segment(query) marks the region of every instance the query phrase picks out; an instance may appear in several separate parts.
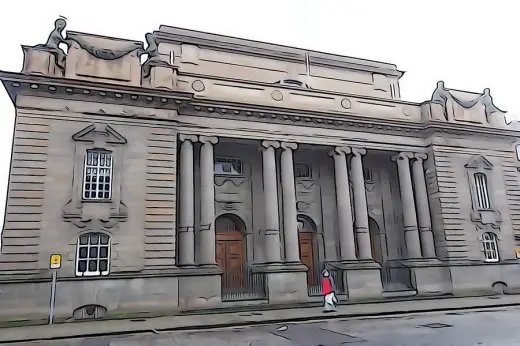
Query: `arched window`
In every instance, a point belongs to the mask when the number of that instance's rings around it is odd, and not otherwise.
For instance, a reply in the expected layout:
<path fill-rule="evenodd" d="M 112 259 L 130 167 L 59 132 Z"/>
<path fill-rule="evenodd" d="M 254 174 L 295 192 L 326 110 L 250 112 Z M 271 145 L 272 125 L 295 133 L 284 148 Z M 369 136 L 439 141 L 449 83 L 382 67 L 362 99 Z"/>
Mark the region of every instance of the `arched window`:
<path fill-rule="evenodd" d="M 109 274 L 110 250 L 110 239 L 108 235 L 101 233 L 88 233 L 78 237 L 76 259 L 76 276 L 101 276 Z"/>
<path fill-rule="evenodd" d="M 487 178 L 485 174 L 481 173 L 474 173 L 474 180 L 476 192 L 476 196 L 477 204 L 478 208 L 482 210 L 486 210 L 490 209 L 490 202 L 488 190 Z"/>
<path fill-rule="evenodd" d="M 482 238 L 484 253 L 485 261 L 488 262 L 498 262 L 499 260 L 498 246 L 497 242 L 497 238 L 495 234 L 490 232 L 486 232 L 488 233 L 484 233 Z"/>

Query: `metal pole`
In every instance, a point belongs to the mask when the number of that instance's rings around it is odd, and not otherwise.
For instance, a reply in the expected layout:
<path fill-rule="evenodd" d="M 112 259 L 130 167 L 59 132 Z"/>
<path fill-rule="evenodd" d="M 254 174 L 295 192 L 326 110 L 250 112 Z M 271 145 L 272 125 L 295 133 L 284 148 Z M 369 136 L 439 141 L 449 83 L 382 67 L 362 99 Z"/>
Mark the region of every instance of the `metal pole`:
<path fill-rule="evenodd" d="M 49 326 L 53 324 L 54 313 L 55 297 L 56 291 L 57 271 L 53 269 L 52 274 L 51 292 L 50 303 L 49 323 Z"/>

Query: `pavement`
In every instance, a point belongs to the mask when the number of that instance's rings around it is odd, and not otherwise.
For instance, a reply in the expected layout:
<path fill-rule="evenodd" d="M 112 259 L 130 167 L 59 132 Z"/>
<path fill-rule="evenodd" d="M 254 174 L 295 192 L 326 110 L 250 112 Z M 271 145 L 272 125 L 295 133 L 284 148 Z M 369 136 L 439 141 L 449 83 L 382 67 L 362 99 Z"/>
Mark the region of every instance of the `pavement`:
<path fill-rule="evenodd" d="M 201 346 L 205 345 L 220 346 L 376 346 L 517 346 L 519 342 L 518 316 L 520 307 L 507 307 L 449 312 L 439 312 L 417 313 L 388 317 L 334 318 L 325 321 L 275 324 L 228 328 L 206 331 L 179 331 L 138 334 L 119 336 L 108 336 L 62 340 L 49 340 L 37 342 L 38 346 Z M 36 342 L 23 342 L 8 345 L 21 346 L 34 346 Z"/>
<path fill-rule="evenodd" d="M 127 334 L 151 333 L 155 334 L 168 331 L 195 330 L 204 330 L 234 326 L 266 325 L 280 323 L 315 321 L 333 318 L 340 318 L 365 317 L 409 313 L 416 313 L 436 311 L 444 311 L 474 308 L 520 306 L 520 295 L 506 295 L 502 296 L 453 298 L 401 301 L 343 305 L 339 306 L 337 313 L 323 313 L 321 308 L 314 307 L 310 308 L 267 310 L 256 312 L 213 313 L 169 316 L 145 319 L 115 320 L 104 320 L 85 322 L 56 324 L 52 326 L 47 325 L 24 327 L 0 328 L 0 343 L 29 341 L 52 340 L 93 337 L 114 337 Z"/>

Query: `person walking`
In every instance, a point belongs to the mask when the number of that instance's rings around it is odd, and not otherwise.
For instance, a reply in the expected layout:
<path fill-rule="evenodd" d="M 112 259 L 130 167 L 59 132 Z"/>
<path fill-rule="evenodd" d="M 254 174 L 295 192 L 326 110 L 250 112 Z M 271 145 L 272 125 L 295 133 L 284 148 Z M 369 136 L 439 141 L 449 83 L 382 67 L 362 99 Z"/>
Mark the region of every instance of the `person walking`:
<path fill-rule="evenodd" d="M 327 269 L 322 270 L 322 281 L 321 279 L 322 287 L 322 294 L 324 297 L 324 312 L 331 312 L 336 311 L 336 305 L 338 301 L 336 295 L 336 288 L 334 280 Z"/>

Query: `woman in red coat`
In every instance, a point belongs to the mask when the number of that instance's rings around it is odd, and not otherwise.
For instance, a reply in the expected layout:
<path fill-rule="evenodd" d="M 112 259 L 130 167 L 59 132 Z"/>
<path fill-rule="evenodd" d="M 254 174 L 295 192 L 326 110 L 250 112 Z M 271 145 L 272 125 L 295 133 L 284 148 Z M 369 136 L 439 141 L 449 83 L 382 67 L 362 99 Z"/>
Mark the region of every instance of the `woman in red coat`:
<path fill-rule="evenodd" d="M 324 269 L 322 273 L 322 278 L 321 282 L 322 288 L 322 294 L 324 297 L 324 311 L 329 312 L 336 311 L 337 298 L 335 294 L 336 289 L 334 281 L 328 270 Z"/>

